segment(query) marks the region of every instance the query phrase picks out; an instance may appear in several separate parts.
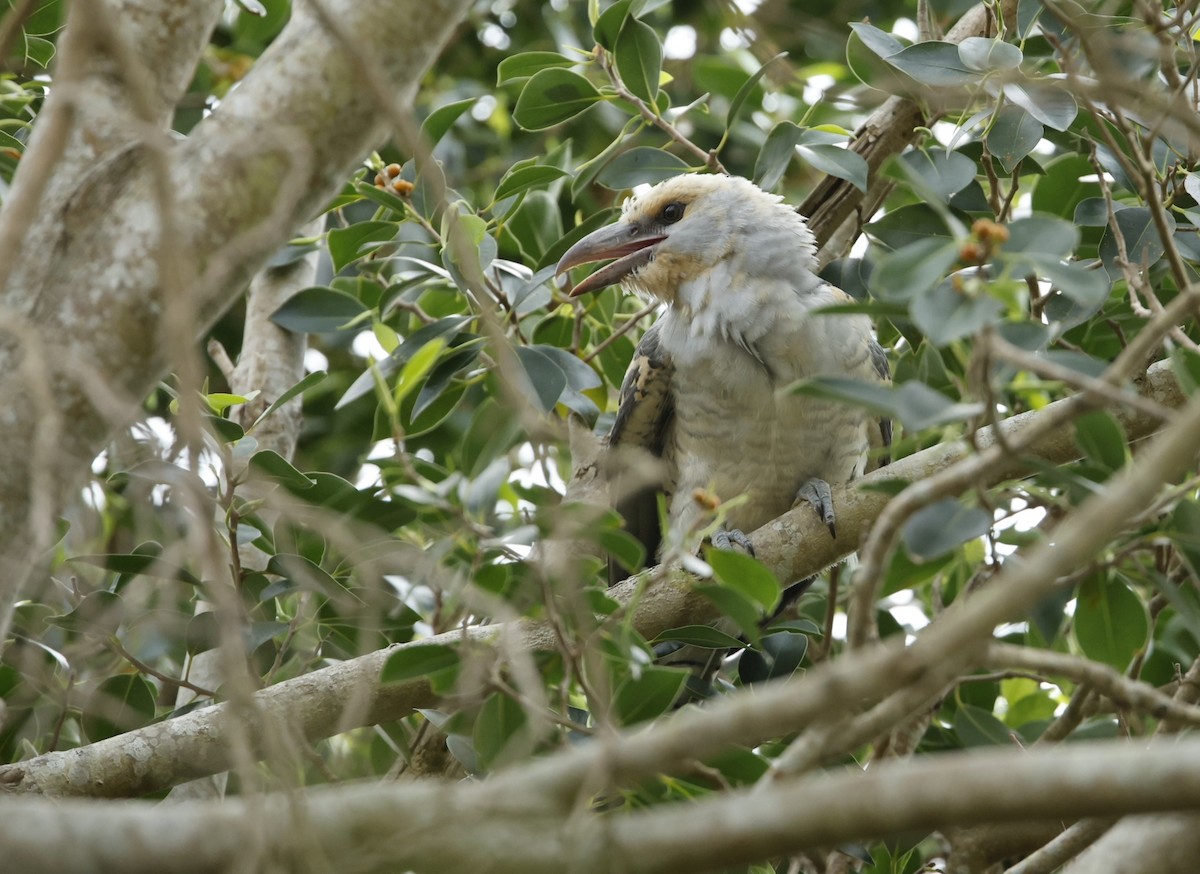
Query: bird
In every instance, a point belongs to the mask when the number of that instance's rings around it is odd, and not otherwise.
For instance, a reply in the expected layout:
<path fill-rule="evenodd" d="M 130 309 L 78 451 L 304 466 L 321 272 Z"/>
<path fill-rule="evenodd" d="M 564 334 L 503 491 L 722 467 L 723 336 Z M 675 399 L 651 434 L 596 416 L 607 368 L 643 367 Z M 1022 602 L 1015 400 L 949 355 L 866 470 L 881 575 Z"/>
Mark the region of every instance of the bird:
<path fill-rule="evenodd" d="M 891 423 L 857 406 L 785 390 L 798 380 L 830 374 L 886 383 L 890 378 L 887 355 L 876 340 L 867 314 L 848 312 L 824 313 L 820 310 L 854 302 L 850 296 L 818 276 L 815 239 L 803 216 L 777 196 L 736 175 L 684 174 L 667 179 L 624 200 L 619 219 L 571 244 L 556 264 L 556 276 L 597 261 L 611 260 L 566 291 L 573 298 L 619 283 L 626 291 L 660 307 L 658 318 L 642 337 L 623 381 L 606 451 L 632 466 L 636 455 L 654 459 L 653 472 L 631 488 L 616 488 L 615 504 L 628 530 L 643 544 L 649 561 L 659 556 L 672 531 L 676 542 L 710 518 L 712 496 L 728 505 L 722 526 L 710 535 L 713 546 L 754 552 L 749 533 L 800 503 L 811 505 L 834 538 L 837 526 L 832 491 L 885 462 L 892 435 Z M 666 502 L 668 530 L 661 530 L 658 495 Z"/>

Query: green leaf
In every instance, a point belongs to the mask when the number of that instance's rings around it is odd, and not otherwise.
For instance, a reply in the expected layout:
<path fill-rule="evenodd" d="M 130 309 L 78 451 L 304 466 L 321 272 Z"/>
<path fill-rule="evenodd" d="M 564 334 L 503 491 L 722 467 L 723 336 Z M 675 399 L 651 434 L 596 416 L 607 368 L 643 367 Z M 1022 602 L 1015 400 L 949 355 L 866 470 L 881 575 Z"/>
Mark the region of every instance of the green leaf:
<path fill-rule="evenodd" d="M 276 452 L 269 450 L 261 450 L 252 456 L 249 464 L 251 469 L 271 481 L 288 486 L 291 490 L 312 488 L 313 480 L 302 473 Z"/>
<path fill-rule="evenodd" d="M 1127 460 L 1128 449 L 1125 435 L 1120 425 L 1113 416 L 1103 411 L 1093 411 L 1081 415 L 1074 423 L 1076 441 L 1087 459 L 1102 469 L 1111 473 L 1123 467 Z"/>
<path fill-rule="evenodd" d="M 927 204 L 917 203 L 891 210 L 878 220 L 866 225 L 865 230 L 889 248 L 898 249 L 934 237 L 952 239 L 942 215 Z"/>
<path fill-rule="evenodd" d="M 760 66 L 758 70 L 747 79 L 740 87 L 731 102 L 727 113 L 725 126 L 727 131 L 732 128 L 742 107 L 760 81 L 769 65 L 787 56 L 787 52 L 780 52 Z"/>
<path fill-rule="evenodd" d="M 650 105 L 657 99 L 662 59 L 662 46 L 654 29 L 636 18 L 628 16 L 622 25 L 614 50 L 614 57 L 620 78 L 633 94 Z"/>
<path fill-rule="evenodd" d="M 933 344 L 943 346 L 957 339 L 971 335 L 990 325 L 995 325 L 1001 320 L 1004 310 L 1004 304 L 995 298 L 984 294 L 973 295 L 958 290 L 953 282 L 947 281 L 915 300 L 910 310 L 913 322 Z"/>
<path fill-rule="evenodd" d="M 514 166 L 500 181 L 493 196 L 493 203 L 525 191 L 529 189 L 543 187 L 556 180 L 568 175 L 565 171 L 560 168 L 538 164 L 524 166 Z"/>
<path fill-rule="evenodd" d="M 798 669 L 807 651 L 808 638 L 802 634 L 782 633 L 764 635 L 757 649 L 749 649 L 741 654 L 738 665 L 739 677 L 745 684 L 789 677 Z"/>
<path fill-rule="evenodd" d="M 980 37 L 968 37 L 961 42 L 958 47 L 959 58 L 967 69 L 983 72 L 1011 70 L 1017 68 L 1023 60 L 1022 52 L 1018 47 L 998 39 L 991 39 Z"/>
<path fill-rule="evenodd" d="M 567 379 L 561 368 L 551 359 L 541 351 L 535 348 L 518 346 L 515 351 L 533 390 L 533 397 L 544 412 L 552 411 L 567 386 Z"/>
<path fill-rule="evenodd" d="M 990 530 L 993 521 L 991 514 L 981 508 L 965 506 L 956 499 L 946 498 L 924 507 L 912 516 L 904 526 L 902 533 L 903 540 L 911 555 L 918 560 L 933 559 L 952 551 L 962 544 L 982 536 Z"/>
<path fill-rule="evenodd" d="M 581 75 L 561 68 L 548 68 L 535 73 L 528 81 L 522 90 L 513 111 L 513 120 L 525 130 L 542 130 L 564 122 L 584 111 L 602 98 L 596 88 Z"/>
<path fill-rule="evenodd" d="M 640 676 L 628 678 L 618 689 L 613 702 L 614 714 L 619 724 L 627 726 L 655 718 L 671 708 L 689 676 L 689 670 L 652 666 L 643 669 Z"/>
<path fill-rule="evenodd" d="M 912 45 L 886 57 L 886 62 L 923 85 L 935 87 L 963 88 L 978 84 L 981 78 L 979 72 L 967 68 L 960 59 L 958 45 L 939 41 L 928 41 Z"/>
<path fill-rule="evenodd" d="M 639 184 L 653 184 L 688 171 L 689 167 L 684 161 L 671 153 L 657 148 L 643 146 L 629 149 L 619 154 L 602 169 L 596 177 L 597 183 L 613 190 L 622 190 L 632 188 Z"/>
<path fill-rule="evenodd" d="M 851 31 L 860 39 L 864 46 L 881 58 L 886 59 L 901 52 L 906 47 L 904 43 L 892 35 L 873 25 L 861 22 L 855 22 L 850 24 Z"/>
<path fill-rule="evenodd" d="M 1128 262 L 1135 268 L 1145 265 L 1153 265 L 1166 251 L 1157 229 L 1151 209 L 1147 207 L 1130 207 L 1116 212 L 1115 217 L 1117 227 L 1124 240 Z M 1115 277 L 1121 274 L 1116 262 L 1120 254 L 1115 235 L 1111 226 L 1106 227 L 1099 246 L 1099 254 L 1110 275 Z M 1176 223 L 1170 212 L 1164 210 L 1162 217 L 1169 232 L 1173 234 L 1176 229 Z"/>
<path fill-rule="evenodd" d="M 756 160 L 753 176 L 753 180 L 762 188 L 767 191 L 774 189 L 783 176 L 795 154 L 795 149 L 804 130 L 790 121 L 781 121 L 772 128 Z"/>
<path fill-rule="evenodd" d="M 484 769 L 498 767 L 513 758 L 515 753 L 525 752 L 517 748 L 524 745 L 515 742 L 520 741 L 528 722 L 525 710 L 519 703 L 501 691 L 490 696 L 484 703 L 476 719 L 472 735 L 472 743 L 480 764 Z"/>
<path fill-rule="evenodd" d="M 292 581 L 302 590 L 317 592 L 332 597 L 341 596 L 345 589 L 322 567 L 303 555 L 287 553 L 278 553 L 270 557 L 267 564 L 267 572 Z"/>
<path fill-rule="evenodd" d="M 761 639 L 761 632 L 759 628 L 759 622 L 762 612 L 758 603 L 739 591 L 723 585 L 707 584 L 696 584 L 693 589 L 708 600 L 725 616 L 735 622 L 741 632 L 745 635 L 752 645 L 757 645 Z"/>
<path fill-rule="evenodd" d="M 898 160 L 904 163 L 926 188 L 938 195 L 943 202 L 949 202 L 950 198 L 968 185 L 975 179 L 977 171 L 975 162 L 961 152 L 950 152 L 943 149 L 914 150 L 904 154 Z"/>
<path fill-rule="evenodd" d="M 1049 281 L 1065 295 L 1083 306 L 1096 309 L 1108 298 L 1112 288 L 1109 278 L 1105 271 L 1098 269 L 1089 269 L 1078 263 L 1064 264 L 1054 257 L 1024 255 L 1019 260 Z"/>
<path fill-rule="evenodd" d="M 527 78 L 544 69 L 574 66 L 576 62 L 556 52 L 544 51 L 531 51 L 508 56 L 500 61 L 497 68 L 497 85 Z"/>
<path fill-rule="evenodd" d="M 1094 176 L 1095 170 L 1088 158 L 1077 154 L 1067 154 L 1050 161 L 1045 168 L 1045 174 L 1037 178 L 1032 197 L 1031 207 L 1034 213 L 1054 214 L 1077 225 L 1083 224 L 1076 213 L 1077 206 L 1087 198 L 1098 198 L 1102 217 L 1096 226 L 1103 226 L 1107 221 L 1107 211 L 1100 193 L 1099 182 L 1081 180 Z"/>
<path fill-rule="evenodd" d="M 781 592 L 780 584 L 773 573 L 764 565 L 753 557 L 739 551 L 710 548 L 705 551 L 705 557 L 718 581 L 724 585 L 739 592 L 768 612 L 774 609 L 778 603 Z"/>
<path fill-rule="evenodd" d="M 174 579 L 194 585 L 198 585 L 202 582 L 188 570 L 160 559 L 161 547 L 155 543 L 149 542 L 139 546 L 131 553 L 81 555 L 70 558 L 74 562 L 80 562 L 125 575 L 143 575 L 166 579 Z"/>
<path fill-rule="evenodd" d="M 800 145 L 797 150 L 801 158 L 817 169 L 829 175 L 848 181 L 861 191 L 866 192 L 868 176 L 868 166 L 865 160 L 857 153 L 849 149 L 828 144 Z"/>
<path fill-rule="evenodd" d="M 906 302 L 914 297 L 930 290 L 942 280 L 958 259 L 959 249 L 957 242 L 942 237 L 922 239 L 886 254 L 876 264 L 869 281 L 872 295 L 881 300 Z"/>
<path fill-rule="evenodd" d="M 421 125 L 421 133 L 426 143 L 431 147 L 436 145 L 449 130 L 454 123 L 463 113 L 477 102 L 479 98 L 467 98 L 438 107 L 425 118 Z"/>
<path fill-rule="evenodd" d="M 955 401 L 918 380 L 911 380 L 894 386 L 837 376 L 829 375 L 815 377 L 798 382 L 788 389 L 793 393 L 838 400 L 865 407 L 876 413 L 899 420 L 907 431 L 915 433 L 927 428 L 965 420 L 982 412 L 983 406 L 978 403 L 967 403 Z"/>
<path fill-rule="evenodd" d="M 451 647 L 443 644 L 421 644 L 402 647 L 389 655 L 381 671 L 380 680 L 382 684 L 405 682 L 447 671 L 456 670 L 460 662 L 458 652 Z"/>
<path fill-rule="evenodd" d="M 1075 638 L 1083 653 L 1089 658 L 1109 665 L 1122 672 L 1127 669 L 1132 659 L 1147 643 L 1149 626 L 1144 605 L 1139 597 L 1115 575 L 1098 573 L 1091 576 L 1081 585 L 1077 596 L 1073 624 Z"/>
<path fill-rule="evenodd" d="M 593 38 L 598 45 L 611 52 L 615 45 L 626 21 L 630 14 L 631 0 L 618 0 L 608 7 L 596 20 L 593 29 Z"/>
<path fill-rule="evenodd" d="M 283 393 L 256 419 L 252 428 L 257 425 L 277 410 L 293 399 L 301 395 L 306 391 L 323 381 L 328 374 L 324 371 L 315 371 L 308 374 L 298 382 Z"/>
<path fill-rule="evenodd" d="M 596 533 L 596 539 L 603 549 L 623 567 L 625 571 L 631 574 L 635 573 L 643 567 L 646 559 L 646 548 L 638 539 L 628 532 L 620 529 L 605 528 Z"/>
<path fill-rule="evenodd" d="M 393 390 L 393 395 L 397 404 L 401 403 L 421 382 L 435 365 L 446 345 L 443 337 L 436 337 L 431 339 L 414 352 L 402 367 Z"/>
<path fill-rule="evenodd" d="M 107 678 L 97 686 L 80 718 L 80 724 L 89 741 L 96 742 L 148 724 L 154 719 L 156 695 L 154 686 L 140 674 L 122 674 Z"/>
<path fill-rule="evenodd" d="M 1044 133 L 1043 125 L 1022 108 L 1014 105 L 1006 105 L 997 112 L 985 139 L 988 151 L 999 161 L 1006 172 L 1011 173 L 1016 167 L 1040 142 Z"/>
<path fill-rule="evenodd" d="M 1019 253 L 1035 253 L 1065 258 L 1072 254 L 1080 239 L 1080 233 L 1074 223 L 1055 216 L 1043 215 L 1033 215 L 1015 220 L 1008 225 L 1009 238 L 1003 245 L 1003 249 L 1006 254 Z"/>
<path fill-rule="evenodd" d="M 328 231 L 326 235 L 328 249 L 335 274 L 340 273 L 342 269 L 365 254 L 378 248 L 384 243 L 395 238 L 399 227 L 396 222 L 376 220 L 357 222 L 345 228 L 335 228 Z"/>
<path fill-rule="evenodd" d="M 1012 742 L 1012 735 L 1008 727 L 987 710 L 968 704 L 960 704 L 954 715 L 953 729 L 959 740 L 967 747 L 994 745 L 1010 746 Z"/>
<path fill-rule="evenodd" d="M 270 316 L 270 320 L 280 327 L 298 334 L 313 333 L 332 333 L 343 329 L 367 312 L 367 308 L 354 297 L 344 292 L 325 287 L 310 287 L 294 294 Z"/>
<path fill-rule="evenodd" d="M 732 649 L 744 647 L 742 640 L 711 626 L 697 625 L 689 625 L 666 630 L 655 637 L 652 643 L 675 641 L 698 647 L 710 649 Z"/>
<path fill-rule="evenodd" d="M 374 392 L 376 383 L 375 372 L 382 378 L 386 379 L 399 370 L 421 349 L 429 342 L 437 338 L 451 338 L 470 322 L 472 317 L 468 316 L 448 316 L 415 331 L 386 359 L 377 364 L 374 372 L 369 369 L 358 377 L 335 405 L 335 409 L 340 409 L 357 399 Z"/>
<path fill-rule="evenodd" d="M 1062 84 L 1049 80 L 1028 80 L 1023 82 L 1006 82 L 1003 87 L 1003 94 L 1012 103 L 1022 108 L 1033 118 L 1044 125 L 1059 131 L 1064 131 L 1071 126 L 1079 109 L 1073 97 Z"/>

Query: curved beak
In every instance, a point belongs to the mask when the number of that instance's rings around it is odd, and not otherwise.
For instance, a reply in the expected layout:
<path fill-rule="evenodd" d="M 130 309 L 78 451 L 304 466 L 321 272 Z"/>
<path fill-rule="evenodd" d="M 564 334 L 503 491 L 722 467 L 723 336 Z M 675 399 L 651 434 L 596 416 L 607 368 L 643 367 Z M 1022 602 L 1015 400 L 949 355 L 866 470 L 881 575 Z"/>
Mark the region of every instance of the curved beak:
<path fill-rule="evenodd" d="M 666 235 L 653 235 L 623 220 L 590 233 L 570 247 L 557 264 L 555 275 L 560 275 L 574 267 L 601 260 L 618 259 L 594 272 L 577 285 L 568 289 L 568 296 L 575 297 L 617 283 L 639 267 L 647 263 L 653 258 L 655 245 L 666 239 Z"/>

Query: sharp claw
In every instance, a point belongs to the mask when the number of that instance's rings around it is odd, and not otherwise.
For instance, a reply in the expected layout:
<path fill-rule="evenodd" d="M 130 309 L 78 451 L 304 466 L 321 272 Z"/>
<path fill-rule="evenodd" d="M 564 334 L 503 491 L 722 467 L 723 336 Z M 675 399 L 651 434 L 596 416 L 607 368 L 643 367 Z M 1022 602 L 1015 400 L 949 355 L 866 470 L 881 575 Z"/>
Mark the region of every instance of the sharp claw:
<path fill-rule="evenodd" d="M 804 501 L 814 508 L 828 529 L 832 538 L 836 539 L 835 515 L 830 487 L 828 483 L 818 478 L 812 478 L 803 484 L 797 493 L 796 502 Z"/>
<path fill-rule="evenodd" d="M 719 528 L 711 537 L 712 544 L 716 549 L 730 550 L 738 547 L 752 557 L 755 557 L 755 550 L 749 537 L 739 529 L 731 529 Z"/>

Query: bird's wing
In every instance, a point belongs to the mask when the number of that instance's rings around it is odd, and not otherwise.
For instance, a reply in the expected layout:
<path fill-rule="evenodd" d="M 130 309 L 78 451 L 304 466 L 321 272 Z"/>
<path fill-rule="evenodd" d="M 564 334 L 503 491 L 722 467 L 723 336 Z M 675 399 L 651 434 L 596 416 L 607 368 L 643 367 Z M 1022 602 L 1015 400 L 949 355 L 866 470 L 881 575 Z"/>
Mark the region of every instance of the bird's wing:
<path fill-rule="evenodd" d="M 611 479 L 615 507 L 625 520 L 626 528 L 646 548 L 646 562 L 653 563 L 661 542 L 658 508 L 658 495 L 665 492 L 669 496 L 675 485 L 672 432 L 674 424 L 673 362 L 660 343 L 657 323 L 644 334 L 636 349 L 622 384 L 617 415 L 609 436 L 609 451 L 613 456 Z M 620 568 L 610 565 L 610 577 L 616 581 L 624 578 Z"/>
<path fill-rule="evenodd" d="M 864 380 L 874 380 L 890 384 L 890 367 L 886 353 L 873 336 L 869 327 L 864 321 L 862 329 L 850 340 L 858 352 L 851 354 L 848 375 Z M 876 427 L 870 430 L 869 441 L 872 455 L 864 472 L 869 472 L 888 464 L 890 460 L 887 450 L 892 444 L 893 424 L 890 418 L 882 417 L 876 420 Z M 829 286 L 839 303 L 854 304 L 857 300 L 836 286 Z"/>

